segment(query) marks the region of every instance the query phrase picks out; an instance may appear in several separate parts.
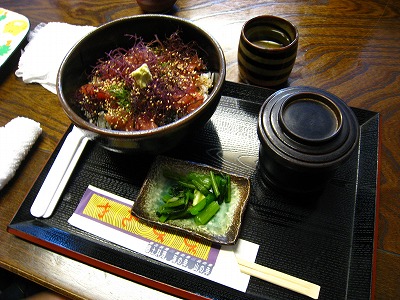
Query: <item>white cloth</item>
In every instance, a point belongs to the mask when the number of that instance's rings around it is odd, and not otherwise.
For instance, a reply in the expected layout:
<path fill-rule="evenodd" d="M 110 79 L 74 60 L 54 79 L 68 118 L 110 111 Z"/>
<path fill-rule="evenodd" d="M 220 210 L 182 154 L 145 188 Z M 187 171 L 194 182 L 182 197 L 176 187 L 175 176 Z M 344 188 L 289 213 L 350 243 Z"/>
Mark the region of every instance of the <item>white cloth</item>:
<path fill-rule="evenodd" d="M 39 123 L 28 118 L 22 117 L 16 117 L 4 126 L 0 128 L 0 190 L 6 185 L 13 176 L 32 146 L 40 135 L 42 131 Z"/>
<path fill-rule="evenodd" d="M 20 76 L 25 83 L 38 83 L 51 92 L 56 93 L 56 82 L 58 70 L 64 58 L 69 51 L 78 41 L 95 28 L 91 26 L 81 26 L 64 23 L 54 22 L 49 23 L 42 23 L 38 25 L 29 33 L 28 38 L 29 43 L 22 52 L 19 62 L 18 68 L 15 73 L 19 78 Z"/>

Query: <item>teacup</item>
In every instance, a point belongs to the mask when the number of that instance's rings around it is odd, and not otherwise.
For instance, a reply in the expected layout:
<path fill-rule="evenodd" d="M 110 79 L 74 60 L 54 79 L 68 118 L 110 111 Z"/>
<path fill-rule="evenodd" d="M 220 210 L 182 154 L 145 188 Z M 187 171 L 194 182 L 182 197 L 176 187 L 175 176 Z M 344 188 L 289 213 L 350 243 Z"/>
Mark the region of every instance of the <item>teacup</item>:
<path fill-rule="evenodd" d="M 243 25 L 240 36 L 238 51 L 238 63 L 240 76 L 244 82 L 265 87 L 276 87 L 285 83 L 290 75 L 296 59 L 299 37 L 298 30 L 291 22 L 279 17 L 268 15 L 262 15 L 249 20 Z"/>

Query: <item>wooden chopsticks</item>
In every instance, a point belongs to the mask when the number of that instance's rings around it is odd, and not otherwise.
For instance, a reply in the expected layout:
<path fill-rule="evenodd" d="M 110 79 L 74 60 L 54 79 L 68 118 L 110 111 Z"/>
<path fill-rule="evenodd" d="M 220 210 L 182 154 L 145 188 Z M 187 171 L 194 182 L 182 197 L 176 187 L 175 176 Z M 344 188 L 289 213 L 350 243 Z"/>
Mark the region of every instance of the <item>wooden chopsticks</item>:
<path fill-rule="evenodd" d="M 236 257 L 237 261 L 239 265 L 241 272 L 250 275 L 277 285 L 310 297 L 314 299 L 318 299 L 320 290 L 320 286 L 284 273 L 275 270 L 255 263 L 249 262 L 237 256 Z"/>

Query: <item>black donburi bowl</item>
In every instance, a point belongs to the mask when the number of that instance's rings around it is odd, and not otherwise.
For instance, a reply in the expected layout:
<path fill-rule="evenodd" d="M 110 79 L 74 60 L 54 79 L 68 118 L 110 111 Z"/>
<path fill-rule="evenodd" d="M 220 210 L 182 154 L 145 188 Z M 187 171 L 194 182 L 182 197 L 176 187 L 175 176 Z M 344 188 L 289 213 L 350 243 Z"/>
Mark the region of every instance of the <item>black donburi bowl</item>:
<path fill-rule="evenodd" d="M 217 41 L 206 32 L 190 21 L 173 16 L 153 14 L 148 14 L 124 18 L 109 22 L 99 27 L 76 43 L 64 59 L 59 70 L 57 80 L 57 93 L 63 109 L 74 125 L 82 129 L 86 135 L 97 141 L 106 148 L 118 152 L 161 153 L 171 149 L 183 141 L 194 130 L 204 125 L 212 116 L 221 98 L 222 89 L 226 74 L 226 65 L 223 52 Z M 198 109 L 186 116 L 170 124 L 153 129 L 137 131 L 122 131 L 100 128 L 86 120 L 80 108 L 75 104 L 74 96 L 79 87 L 88 82 L 88 75 L 99 58 L 104 58 L 105 54 L 118 47 L 129 48 L 133 46 L 133 40 L 129 39 L 128 35 L 135 35 L 143 38 L 145 42 L 153 41 L 156 35 L 161 39 L 168 37 L 178 30 L 180 31 L 180 35 L 184 42 L 194 41 L 198 47 L 197 51 L 199 56 L 205 60 L 208 70 L 213 73 L 213 86 L 209 93 L 208 97 Z"/>

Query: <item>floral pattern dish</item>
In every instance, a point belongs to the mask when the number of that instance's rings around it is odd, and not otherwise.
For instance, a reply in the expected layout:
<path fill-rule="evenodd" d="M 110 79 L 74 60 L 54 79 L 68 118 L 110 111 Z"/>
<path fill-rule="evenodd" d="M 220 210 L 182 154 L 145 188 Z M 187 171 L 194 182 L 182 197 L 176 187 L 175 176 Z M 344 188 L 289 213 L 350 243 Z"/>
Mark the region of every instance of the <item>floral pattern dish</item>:
<path fill-rule="evenodd" d="M 25 37 L 28 32 L 30 27 L 30 23 L 28 19 L 24 16 L 20 14 L 13 12 L 3 8 L 0 8 L 0 66 L 2 66 L 17 48 L 22 41 Z"/>

